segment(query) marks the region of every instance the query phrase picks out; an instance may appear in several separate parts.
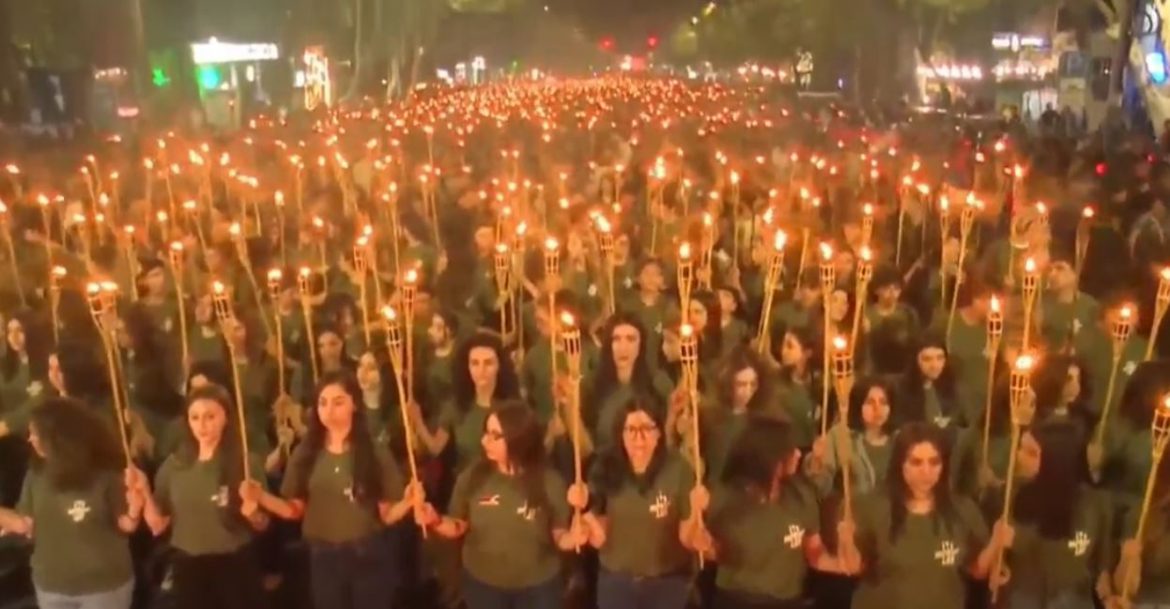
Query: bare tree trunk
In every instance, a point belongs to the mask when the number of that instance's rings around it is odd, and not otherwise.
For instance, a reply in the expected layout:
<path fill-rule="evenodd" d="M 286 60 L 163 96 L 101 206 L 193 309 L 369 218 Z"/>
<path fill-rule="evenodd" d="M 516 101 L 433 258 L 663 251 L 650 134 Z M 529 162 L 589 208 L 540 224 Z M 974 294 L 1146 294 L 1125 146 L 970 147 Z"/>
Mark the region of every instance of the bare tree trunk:
<path fill-rule="evenodd" d="M 411 48 L 411 53 L 413 57 L 410 74 L 410 78 L 406 92 L 406 97 L 412 95 L 418 81 L 419 71 L 420 71 L 422 58 L 425 53 L 425 48 L 421 45 L 416 48 Z"/>
<path fill-rule="evenodd" d="M 363 30 L 364 24 L 364 0 L 354 0 L 355 9 L 353 62 L 354 68 L 349 87 L 344 97 L 346 99 L 352 99 L 358 96 L 360 92 L 366 66 L 364 36 Z"/>

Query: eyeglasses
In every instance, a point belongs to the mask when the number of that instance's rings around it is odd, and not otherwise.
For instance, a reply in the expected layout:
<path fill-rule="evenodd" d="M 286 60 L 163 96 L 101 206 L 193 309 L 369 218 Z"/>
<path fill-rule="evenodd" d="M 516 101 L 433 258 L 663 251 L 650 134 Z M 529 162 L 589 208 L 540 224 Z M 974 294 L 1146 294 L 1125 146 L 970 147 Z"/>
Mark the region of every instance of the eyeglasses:
<path fill-rule="evenodd" d="M 634 438 L 643 439 L 656 434 L 660 431 L 656 425 L 641 425 L 639 426 L 625 426 L 622 432 L 626 435 Z"/>

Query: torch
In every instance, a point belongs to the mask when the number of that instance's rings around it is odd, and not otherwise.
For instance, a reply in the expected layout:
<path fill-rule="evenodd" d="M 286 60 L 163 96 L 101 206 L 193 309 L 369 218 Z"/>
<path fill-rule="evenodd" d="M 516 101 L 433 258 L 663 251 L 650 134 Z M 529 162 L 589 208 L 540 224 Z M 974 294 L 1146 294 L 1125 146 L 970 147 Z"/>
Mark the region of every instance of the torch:
<path fill-rule="evenodd" d="M 598 242 L 606 275 L 607 302 L 607 314 L 612 315 L 616 312 L 615 277 L 614 238 L 611 223 L 603 216 L 598 216 L 597 221 L 599 236 Z"/>
<path fill-rule="evenodd" d="M 1101 416 L 1097 428 L 1094 443 L 1098 446 L 1103 446 L 1106 428 L 1109 419 L 1116 383 L 1116 379 L 1124 349 L 1128 342 L 1133 330 L 1133 320 L 1135 313 L 1130 305 L 1125 305 L 1120 310 L 1117 317 L 1111 325 L 1112 353 L 1112 361 Z"/>
<path fill-rule="evenodd" d="M 1017 455 L 1023 428 L 1031 424 L 1035 414 L 1035 404 L 1030 382 L 1030 376 L 1035 362 L 1031 355 L 1022 355 L 1017 358 L 1010 375 L 1010 392 L 1009 397 L 1012 427 L 1009 459 L 1001 518 L 1002 522 L 1007 522 L 1011 515 L 1012 500 L 1014 496 L 1012 491 L 1015 475 Z M 1010 580 L 1010 572 L 1003 560 L 1002 547 L 997 553 L 989 583 L 993 604 L 997 598 L 999 588 Z"/>
<path fill-rule="evenodd" d="M 757 332 L 757 349 L 762 354 L 766 352 L 768 348 L 767 342 L 770 319 L 776 292 L 780 281 L 784 262 L 785 250 L 787 239 L 786 233 L 782 230 L 777 230 L 774 234 L 773 247 L 768 253 L 768 268 L 765 278 L 764 301 L 759 326 Z"/>
<path fill-rule="evenodd" d="M 962 211 L 960 219 L 960 247 L 958 255 L 958 265 L 956 275 L 955 289 L 952 298 L 947 322 L 945 340 L 948 347 L 957 307 L 959 289 L 964 280 L 965 261 L 969 239 L 974 225 L 975 215 L 978 205 L 972 198 L 968 198 L 967 202 Z"/>
<path fill-rule="evenodd" d="M 1135 539 L 1141 541 L 1144 536 L 1145 526 L 1151 505 L 1158 474 L 1167 446 L 1170 442 L 1170 396 L 1167 396 L 1155 410 L 1151 424 L 1152 444 L 1152 461 L 1148 476 L 1141 510 L 1137 523 Z M 1122 595 L 1127 599 L 1137 590 L 1131 590 L 1134 586 L 1133 579 L 1134 571 L 1127 562 L 1123 562 L 1123 580 Z"/>
<path fill-rule="evenodd" d="M 986 344 L 988 363 L 984 415 L 982 454 L 981 462 L 985 470 L 990 467 L 989 450 L 991 423 L 992 395 L 994 388 L 995 371 L 999 355 L 999 349 L 1004 330 L 1004 322 L 1000 302 L 997 296 L 992 296 L 986 322 Z"/>
<path fill-rule="evenodd" d="M 368 348 L 372 346 L 371 331 L 367 290 L 367 279 L 369 267 L 366 244 L 362 241 L 363 237 L 356 242 L 353 248 L 353 262 L 358 284 L 365 342 Z"/>
<path fill-rule="evenodd" d="M 550 344 L 550 361 L 552 378 L 555 379 L 557 373 L 556 368 L 558 345 L 556 314 L 556 291 L 553 279 L 560 276 L 560 267 L 559 244 L 557 240 L 550 236 L 545 240 L 544 257 L 545 282 L 548 299 L 548 328 Z"/>
<path fill-rule="evenodd" d="M 115 362 L 117 356 L 115 351 L 114 328 L 108 321 L 115 313 L 117 286 L 92 282 L 87 285 L 87 295 L 91 316 L 101 338 L 106 357 L 109 380 L 116 425 L 118 430 L 124 457 L 128 466 L 132 461 L 129 440 L 126 429 L 127 418 L 122 401 L 121 385 Z"/>
<path fill-rule="evenodd" d="M 394 371 L 396 385 L 399 396 L 400 415 L 403 421 L 407 458 L 412 480 L 415 484 L 419 481 L 415 446 L 414 424 L 410 415 L 410 401 L 404 380 L 403 341 L 397 313 L 393 307 L 386 305 L 382 310 L 386 331 L 386 340 Z M 423 533 L 425 539 L 426 531 L 424 527 Z"/>
<path fill-rule="evenodd" d="M 1022 288 L 1024 303 L 1024 321 L 1021 351 L 1027 352 L 1029 348 L 1034 309 L 1039 287 L 1039 275 L 1037 265 L 1034 258 L 1030 257 L 1025 260 Z"/>
<path fill-rule="evenodd" d="M 498 304 L 500 320 L 500 329 L 501 335 L 506 337 L 510 330 L 508 322 L 509 317 L 511 294 L 511 269 L 513 263 L 509 246 L 505 243 L 501 242 L 496 244 L 494 259 L 494 277 L 498 294 Z"/>
<path fill-rule="evenodd" d="M 302 266 L 299 271 L 298 278 L 298 289 L 306 333 L 309 344 L 309 357 L 312 369 L 314 385 L 319 379 L 319 370 L 312 321 L 311 284 L 312 272 L 308 266 Z"/>
<path fill-rule="evenodd" d="M 866 303 L 868 299 L 868 288 L 873 275 L 873 254 L 869 247 L 866 245 L 861 247 L 856 274 L 856 281 L 855 296 L 856 305 L 854 309 L 851 338 L 849 343 L 855 351 L 859 342 L 859 333 Z"/>
<path fill-rule="evenodd" d="M 244 480 L 250 479 L 250 463 L 244 402 L 239 369 L 240 364 L 236 346 L 234 342 L 229 335 L 231 328 L 240 322 L 235 316 L 224 284 L 216 280 L 212 286 L 212 293 L 214 310 L 227 345 L 232 368 L 232 376 L 234 392 L 236 402 L 243 464 Z"/>
<path fill-rule="evenodd" d="M 828 378 L 831 371 L 830 350 L 831 332 L 831 296 L 836 284 L 836 269 L 833 263 L 833 250 L 830 244 L 823 241 L 820 245 L 821 255 L 820 274 L 822 293 L 823 315 L 823 370 L 824 378 Z M 821 412 L 821 437 L 825 436 L 827 432 L 828 418 L 827 414 L 829 395 L 829 383 L 824 381 L 822 395 Z"/>
<path fill-rule="evenodd" d="M 61 288 L 60 284 L 66 275 L 66 271 L 65 267 L 59 265 L 53 267 L 50 276 L 51 280 L 50 289 L 50 299 L 51 317 L 54 345 L 59 344 L 59 317 L 60 295 Z"/>
<path fill-rule="evenodd" d="M 7 205 L 0 200 L 0 227 L 2 231 L 14 281 L 16 290 L 18 293 L 22 307 L 27 307 L 27 301 L 21 283 L 21 277 L 16 258 L 14 244 L 12 240 L 10 218 Z"/>
<path fill-rule="evenodd" d="M 851 455 L 847 419 L 848 421 L 849 395 L 855 383 L 854 354 L 844 337 L 840 336 L 833 339 L 832 370 L 838 410 L 837 423 L 841 430 L 841 441 L 837 443 L 843 486 L 843 516 L 846 521 L 852 521 L 852 500 L 850 466 Z"/>
<path fill-rule="evenodd" d="M 683 376 L 682 385 L 687 397 L 691 416 L 691 437 L 692 459 L 696 477 L 696 486 L 701 484 L 704 476 L 701 456 L 698 390 L 698 340 L 693 326 L 685 323 L 680 327 L 680 356 Z M 700 554 L 699 558 L 700 568 L 704 567 L 704 557 Z"/>
<path fill-rule="evenodd" d="M 679 247 L 678 255 L 677 276 L 682 321 L 685 323 L 689 316 L 689 306 L 692 286 L 694 278 L 694 263 L 691 245 L 687 242 L 683 242 Z"/>
<path fill-rule="evenodd" d="M 273 309 L 273 315 L 275 324 L 274 331 L 277 362 L 279 387 L 282 395 L 287 391 L 285 381 L 285 362 L 283 336 L 283 324 L 278 302 L 283 288 L 283 271 L 278 268 L 272 268 L 267 275 L 267 286 Z"/>
<path fill-rule="evenodd" d="M 560 335 L 562 347 L 566 357 L 570 385 L 569 400 L 569 414 L 572 418 L 571 425 L 571 433 L 573 449 L 575 484 L 579 485 L 583 483 L 581 438 L 580 385 L 582 376 L 581 369 L 581 335 L 572 315 L 566 312 L 562 314 L 561 321 Z M 550 319 L 550 325 L 555 323 Z M 554 375 L 553 381 L 557 382 Z"/>

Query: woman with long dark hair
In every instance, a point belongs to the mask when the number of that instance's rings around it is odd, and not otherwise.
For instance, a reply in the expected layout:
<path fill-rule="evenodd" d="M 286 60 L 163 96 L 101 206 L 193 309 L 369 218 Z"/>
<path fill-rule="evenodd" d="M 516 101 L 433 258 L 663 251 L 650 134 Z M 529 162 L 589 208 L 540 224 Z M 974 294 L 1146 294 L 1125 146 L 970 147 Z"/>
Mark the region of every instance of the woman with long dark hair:
<path fill-rule="evenodd" d="M 681 457 L 667 448 L 664 435 L 665 415 L 656 403 L 631 399 L 614 422 L 613 434 L 622 440 L 600 454 L 591 471 L 592 505 L 582 519 L 588 529 L 590 545 L 599 550 L 601 568 L 597 588 L 598 607 L 621 609 L 680 609 L 686 605 L 689 589 L 690 553 L 696 549 L 694 536 L 698 529 L 698 519 L 709 500 L 706 489 L 696 484 L 694 471 Z"/>
<path fill-rule="evenodd" d="M 279 497 L 262 491 L 253 482 L 251 492 L 259 495 L 258 504 L 278 518 L 302 522 L 303 535 L 309 544 L 312 595 L 316 606 L 349 609 L 384 609 L 390 605 L 394 587 L 388 576 L 394 577 L 392 548 L 382 535 L 383 527 L 401 521 L 422 494 L 415 484 L 404 485 L 401 471 L 386 448 L 375 444 L 370 435 L 360 388 L 352 375 L 341 371 L 324 375 L 319 385 L 314 413 L 310 418 L 306 436 L 291 456 Z"/>
<path fill-rule="evenodd" d="M 834 482 L 842 470 L 838 454 L 848 454 L 853 493 L 860 495 L 884 486 L 893 447 L 894 392 L 890 384 L 878 378 L 864 378 L 854 386 L 850 393 L 848 413 L 848 436 L 843 438 L 836 426 L 827 434 L 816 439 L 811 453 L 805 464 L 805 472 L 814 483 L 822 496 L 829 494 L 834 487 Z M 841 442 L 848 442 L 848 450 L 842 451 Z"/>
<path fill-rule="evenodd" d="M 1017 535 L 1008 560 L 1012 574 L 1007 584 L 1009 607 L 1022 609 L 1060 606 L 1070 609 L 1093 609 L 1095 595 L 1100 594 L 1103 602 L 1113 595 L 1110 574 L 1113 553 L 1112 510 L 1108 496 L 1090 487 L 1085 452 L 1085 439 L 1081 430 L 1067 422 L 1054 421 L 1033 427 L 1023 433 L 1017 457 L 1017 473 L 1022 483 L 1013 501 L 1013 512 Z"/>
<path fill-rule="evenodd" d="M 768 371 L 760 356 L 747 346 L 739 346 L 732 350 L 721 367 L 714 389 L 714 399 L 700 416 L 704 435 L 705 457 L 709 479 L 718 480 L 736 439 L 752 418 L 758 416 L 787 417 L 778 405 L 772 392 Z"/>
<path fill-rule="evenodd" d="M 170 530 L 170 544 L 176 551 L 173 560 L 173 593 L 178 609 L 249 609 L 263 604 L 260 569 L 251 544 L 256 534 L 266 529 L 269 518 L 260 508 L 256 494 L 251 486 L 245 484 L 236 411 L 232 399 L 222 387 L 210 385 L 192 391 L 187 397 L 186 432 L 177 450 L 165 460 L 155 477 L 153 494 L 142 472 L 134 472 L 135 490 L 144 494 L 146 523 L 156 537 Z M 265 472 L 260 460 L 249 455 L 251 475 L 263 481 Z"/>
<path fill-rule="evenodd" d="M 587 384 L 582 401 L 586 425 L 592 430 L 595 445 L 600 449 L 613 445 L 619 438 L 612 435 L 621 408 L 633 398 L 654 400 L 664 407 L 673 392 L 672 384 L 665 374 L 652 367 L 649 356 L 650 343 L 644 326 L 636 314 L 619 312 L 610 318 L 601 334 L 601 353 L 599 363 L 591 381 Z"/>
<path fill-rule="evenodd" d="M 1087 375 L 1085 366 L 1076 358 L 1062 354 L 1050 354 L 1040 359 L 1032 378 L 1032 386 L 1035 392 L 1037 412 L 1033 423 L 1038 424 L 1052 421 L 1073 423 L 1080 431 L 1086 441 L 1096 426 L 1097 416 L 1089 410 L 1088 402 L 1093 388 Z"/>
<path fill-rule="evenodd" d="M 415 418 L 415 426 L 419 439 L 431 455 L 441 455 L 453 438 L 455 443 L 456 471 L 461 471 L 471 464 L 480 453 L 479 442 L 490 409 L 504 400 L 519 398 L 519 387 L 514 367 L 498 336 L 482 331 L 470 337 L 459 347 L 453 359 L 454 401 L 446 405 L 438 420 L 438 427 L 433 430 L 421 419 Z"/>
<path fill-rule="evenodd" d="M 862 576 L 851 605 L 856 609 L 962 609 L 965 601 L 965 574 L 977 579 L 985 579 L 990 572 L 997 552 L 1011 546 L 1014 531 L 1006 523 L 997 522 L 991 534 L 974 501 L 951 492 L 949 445 L 942 430 L 927 422 L 914 422 L 901 428 L 895 440 L 885 487 L 859 500 L 855 506 L 856 532 L 842 528 L 839 549 L 847 556 L 860 555 Z"/>
<path fill-rule="evenodd" d="M 800 454 L 792 439 L 789 425 L 783 421 L 754 417 L 734 446 L 713 498 L 707 522 L 714 545 L 711 553 L 718 563 L 714 604 L 715 609 L 787 609 L 801 605 L 804 582 L 810 565 L 820 571 L 842 573 L 850 567 L 828 553 L 821 539 L 821 525 L 816 499 L 797 482 Z M 701 547 L 704 537 L 700 534 L 695 537 Z"/>
<path fill-rule="evenodd" d="M 964 410 L 963 403 L 956 390 L 955 373 L 949 361 L 945 340 L 941 336 L 929 335 L 919 344 L 909 369 L 905 374 L 898 392 L 901 403 L 899 423 L 926 421 L 940 428 L 952 428 L 977 424 L 977 418 Z"/>
<path fill-rule="evenodd" d="M 561 560 L 558 553 L 571 551 L 588 543 L 588 533 L 578 518 L 571 518 L 570 505 L 580 510 L 588 504 L 588 492 L 584 485 L 574 486 L 572 494 L 557 473 L 547 466 L 541 427 L 534 413 L 523 403 L 509 402 L 490 409 L 481 436 L 483 457 L 459 475 L 446 517 L 440 517 L 431 504 L 423 504 L 415 516 L 420 525 L 429 527 L 446 539 L 463 539 L 463 593 L 468 609 L 490 609 L 500 607 L 520 609 L 557 609 L 563 605 L 563 585 L 560 574 Z"/>
<path fill-rule="evenodd" d="M 32 401 L 43 394 L 45 368 L 48 345 L 30 313 L 20 313 L 8 319 L 5 325 L 5 344 L 0 356 L 0 437 L 13 433 L 20 434 L 24 431 Z"/>
<path fill-rule="evenodd" d="M 799 447 L 810 447 L 816 434 L 817 425 L 824 414 L 820 412 L 822 381 L 819 335 L 810 328 L 795 326 L 788 328 L 778 328 L 774 335 L 775 358 L 779 366 L 776 390 L 780 401 L 792 424 L 793 439 Z"/>
<path fill-rule="evenodd" d="M 70 609 L 78 607 L 97 607 L 103 609 L 129 609 L 135 582 L 128 537 L 137 529 L 143 508 L 141 496 L 126 484 L 132 475 L 123 469 L 125 462 L 111 427 L 87 406 L 71 399 L 52 398 L 33 411 L 29 424 L 29 442 L 34 454 L 16 510 L 0 509 L 0 529 L 33 538 L 31 563 L 38 606 L 42 609 Z"/>

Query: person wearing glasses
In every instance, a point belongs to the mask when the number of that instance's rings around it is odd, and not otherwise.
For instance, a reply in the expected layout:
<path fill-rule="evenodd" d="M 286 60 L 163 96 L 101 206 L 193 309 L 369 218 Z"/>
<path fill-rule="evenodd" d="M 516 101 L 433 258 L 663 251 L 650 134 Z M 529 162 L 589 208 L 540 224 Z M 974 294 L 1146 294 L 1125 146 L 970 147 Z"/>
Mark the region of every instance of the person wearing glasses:
<path fill-rule="evenodd" d="M 680 609 L 686 606 L 689 594 L 689 569 L 697 535 L 703 532 L 699 519 L 709 500 L 706 488 L 696 484 L 695 473 L 683 458 L 668 449 L 663 439 L 664 412 L 654 403 L 646 400 L 630 399 L 614 422 L 613 435 L 622 441 L 601 453 L 590 475 L 592 506 L 583 517 L 590 545 L 598 550 L 601 567 L 597 587 L 598 606 L 610 609 Z"/>
<path fill-rule="evenodd" d="M 558 474 L 546 464 L 542 427 L 535 413 L 523 403 L 510 401 L 490 409 L 482 431 L 483 456 L 458 476 L 447 515 L 441 517 L 430 503 L 421 503 L 416 510 L 416 522 L 447 539 L 462 539 L 463 595 L 468 609 L 491 609 L 502 607 L 517 609 L 558 609 L 564 605 L 560 552 L 570 552 L 589 542 L 579 518 L 572 517 L 569 500 L 580 511 L 589 499 L 584 485 L 575 485 L 571 494 Z"/>

